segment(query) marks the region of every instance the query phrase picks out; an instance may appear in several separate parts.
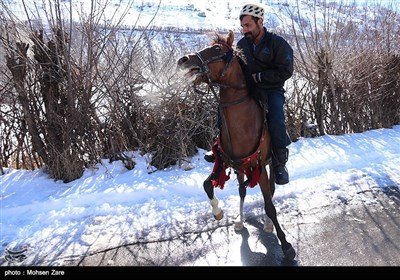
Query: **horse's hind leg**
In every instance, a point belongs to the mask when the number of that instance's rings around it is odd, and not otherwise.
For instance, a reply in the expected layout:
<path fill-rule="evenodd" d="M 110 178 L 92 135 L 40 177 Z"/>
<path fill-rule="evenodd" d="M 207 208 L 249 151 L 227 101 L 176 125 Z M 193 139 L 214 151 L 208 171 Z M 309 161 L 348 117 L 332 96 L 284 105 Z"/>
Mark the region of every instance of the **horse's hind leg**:
<path fill-rule="evenodd" d="M 236 222 L 234 226 L 235 231 L 239 231 L 243 229 L 243 224 L 244 220 L 243 209 L 244 201 L 246 194 L 246 186 L 243 185 L 244 179 L 244 175 L 242 174 L 238 174 L 237 177 L 239 184 L 240 205 L 239 214 L 239 221 Z"/>
<path fill-rule="evenodd" d="M 269 181 L 269 183 L 271 195 L 272 198 L 274 196 L 275 188 L 275 178 L 274 171 L 272 163 L 271 163 L 267 166 L 269 166 L 270 174 Z"/>
<path fill-rule="evenodd" d="M 214 195 L 214 188 L 211 181 L 212 177 L 211 179 L 212 174 L 204 181 L 203 185 L 204 189 L 207 194 L 208 198 L 210 199 L 210 203 L 212 207 L 212 212 L 216 220 L 219 220 L 223 218 L 223 213 L 222 209 L 218 207 L 218 200 Z"/>
<path fill-rule="evenodd" d="M 261 190 L 263 195 L 265 206 L 265 210 L 267 215 L 272 221 L 275 227 L 278 237 L 280 241 L 282 250 L 286 258 L 290 260 L 293 260 L 296 254 L 291 244 L 287 242 L 286 237 L 279 224 L 277 219 L 277 215 L 275 207 L 272 202 L 272 195 L 268 178 L 265 168 L 263 171 L 260 176 L 259 182 Z"/>
<path fill-rule="evenodd" d="M 275 189 L 275 181 L 273 167 L 271 162 L 269 165 L 269 171 L 270 169 L 269 176 L 269 181 L 268 179 L 270 189 L 271 197 L 275 196 L 274 195 Z M 266 232 L 273 232 L 274 226 L 272 220 L 267 216 L 269 215 L 265 215 L 264 230 Z"/>

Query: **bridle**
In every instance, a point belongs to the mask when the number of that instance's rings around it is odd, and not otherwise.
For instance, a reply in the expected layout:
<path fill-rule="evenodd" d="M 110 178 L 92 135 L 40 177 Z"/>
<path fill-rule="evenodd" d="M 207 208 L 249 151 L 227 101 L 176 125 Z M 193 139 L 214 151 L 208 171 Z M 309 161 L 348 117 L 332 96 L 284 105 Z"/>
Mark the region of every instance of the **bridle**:
<path fill-rule="evenodd" d="M 224 53 L 210 57 L 210 58 L 206 59 L 202 56 L 201 52 L 195 52 L 195 54 L 201 63 L 200 70 L 201 70 L 200 74 L 206 75 L 206 82 L 217 100 L 222 107 L 226 107 L 238 104 L 246 100 L 247 96 L 236 101 L 232 102 L 225 103 L 221 103 L 217 94 L 214 87 L 226 88 L 241 89 L 245 89 L 247 85 L 243 84 L 238 86 L 234 85 L 230 85 L 218 83 L 211 80 L 211 73 L 210 69 L 208 65 L 211 63 L 216 62 L 221 60 L 225 62 L 224 68 L 217 80 L 218 80 L 224 76 L 231 65 L 235 56 L 233 48 L 224 42 L 220 42 L 214 45 L 222 45 L 228 48 L 228 51 Z M 197 85 L 193 85 L 195 93 L 206 94 L 207 93 L 195 87 Z"/>
<path fill-rule="evenodd" d="M 222 43 L 218 44 L 222 44 L 228 48 L 228 51 L 224 53 L 214 56 L 208 59 L 204 59 L 200 52 L 196 52 L 195 54 L 199 59 L 202 65 L 201 66 L 202 73 L 206 74 L 207 76 L 208 83 L 212 83 L 210 76 L 211 72 L 209 68 L 208 64 L 214 62 L 221 60 L 225 61 L 226 63 L 222 72 L 219 78 L 223 77 L 228 69 L 232 63 L 233 62 L 234 52 L 232 48 L 226 44 Z"/>

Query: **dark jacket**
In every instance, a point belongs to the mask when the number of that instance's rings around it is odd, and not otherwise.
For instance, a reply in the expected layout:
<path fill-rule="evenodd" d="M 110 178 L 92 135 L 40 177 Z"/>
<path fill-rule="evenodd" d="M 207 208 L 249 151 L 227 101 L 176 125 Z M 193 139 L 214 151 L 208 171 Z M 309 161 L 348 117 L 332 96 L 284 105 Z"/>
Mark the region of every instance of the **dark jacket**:
<path fill-rule="evenodd" d="M 264 26 L 265 35 L 257 46 L 255 50 L 254 49 L 253 43 L 244 38 L 241 39 L 237 44 L 237 48 L 242 49 L 247 62 L 247 66 L 252 74 L 257 73 L 257 87 L 270 90 L 283 90 L 284 82 L 292 76 L 293 72 L 293 51 L 290 45 L 281 37 L 275 34 L 268 32 Z"/>

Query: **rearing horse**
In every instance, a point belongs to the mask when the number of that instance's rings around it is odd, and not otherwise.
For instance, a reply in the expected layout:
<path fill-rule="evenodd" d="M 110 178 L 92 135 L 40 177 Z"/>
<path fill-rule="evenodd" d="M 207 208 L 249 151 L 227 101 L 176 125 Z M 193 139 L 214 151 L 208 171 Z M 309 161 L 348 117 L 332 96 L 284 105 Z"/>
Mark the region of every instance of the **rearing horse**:
<path fill-rule="evenodd" d="M 272 199 L 275 189 L 271 160 L 269 160 L 271 149 L 271 139 L 265 119 L 264 110 L 256 99 L 251 96 L 246 83 L 246 78 L 241 66 L 242 60 L 233 49 L 234 34 L 231 30 L 226 38 L 217 34 L 212 45 L 197 52 L 183 56 L 178 61 L 178 67 L 186 71 L 186 76 L 194 77 L 194 84 L 207 83 L 219 102 L 219 112 L 222 123 L 219 139 L 213 147 L 215 162 L 213 173 L 204 181 L 204 188 L 210 200 L 213 214 L 217 220 L 222 219 L 224 213 L 218 206 L 218 201 L 214 194 L 214 187 L 218 186 L 222 188 L 227 178 L 225 171 L 229 166 L 235 170 L 239 184 L 240 206 L 240 221 L 235 224 L 235 230 L 241 230 L 243 226 L 243 207 L 247 184 L 251 187 L 258 183 L 261 189 L 264 200 L 265 210 L 267 216 L 265 230 L 271 221 L 275 227 L 284 254 L 287 259 L 293 260 L 296 254 L 292 246 L 287 240 L 278 222 L 276 211 Z M 269 178 L 266 169 L 267 164 L 270 169 L 271 178 Z M 220 86 L 219 94 L 215 91 L 214 86 Z M 243 180 L 246 174 L 247 180 Z M 272 231 L 271 224 L 269 231 Z"/>

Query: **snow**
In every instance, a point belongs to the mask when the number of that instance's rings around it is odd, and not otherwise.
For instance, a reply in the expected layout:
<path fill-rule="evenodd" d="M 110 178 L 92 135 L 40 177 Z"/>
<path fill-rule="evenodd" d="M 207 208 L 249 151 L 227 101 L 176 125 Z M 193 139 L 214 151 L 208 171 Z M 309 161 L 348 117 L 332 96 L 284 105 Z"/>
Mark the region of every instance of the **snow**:
<path fill-rule="evenodd" d="M 220 206 L 225 210 L 226 218 L 218 222 L 213 221 L 210 204 L 201 184 L 211 171 L 213 164 L 203 161 L 204 150 L 200 150 L 189 162 L 194 168 L 188 171 L 176 166 L 148 174 L 146 157 L 137 152 L 132 153 L 136 162 L 135 169 L 128 171 L 120 161 L 110 163 L 106 160 L 87 170 L 81 178 L 69 183 L 64 183 L 50 179 L 43 170 L 28 171 L 24 170 L 6 169 L 6 175 L 0 176 L 1 194 L 1 250 L 3 255 L 5 248 L 27 246 L 31 252 L 25 261 L 29 263 L 35 258 L 44 263 L 49 260 L 53 260 L 52 265 L 62 265 L 64 259 L 139 241 L 151 241 L 170 238 L 198 229 L 231 224 L 237 218 L 239 210 L 239 199 L 236 179 L 233 174 L 223 190 L 216 189 L 215 194 L 221 202 Z M 381 129 L 369 131 L 363 133 L 302 139 L 290 145 L 290 159 L 287 166 L 291 177 L 290 183 L 276 188 L 274 200 L 279 215 L 307 211 L 316 211 L 327 205 L 334 203 L 346 203 L 354 199 L 362 199 L 356 195 L 375 188 L 400 186 L 400 126 L 396 126 L 391 129 Z M 249 190 L 245 203 L 245 212 L 258 216 L 264 213 L 261 193 L 258 186 Z M 363 201 L 367 204 L 374 201 Z"/>

